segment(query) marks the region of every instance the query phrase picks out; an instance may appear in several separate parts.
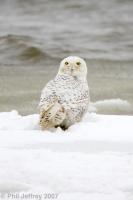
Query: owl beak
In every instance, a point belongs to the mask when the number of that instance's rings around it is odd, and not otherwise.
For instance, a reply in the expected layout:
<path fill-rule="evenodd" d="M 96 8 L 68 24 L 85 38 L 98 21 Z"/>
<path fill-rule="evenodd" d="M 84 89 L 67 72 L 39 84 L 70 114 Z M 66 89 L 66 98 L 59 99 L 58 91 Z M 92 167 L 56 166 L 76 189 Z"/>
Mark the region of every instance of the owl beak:
<path fill-rule="evenodd" d="M 75 69 L 71 68 L 71 72 L 75 71 L 73 70 Z"/>
<path fill-rule="evenodd" d="M 74 70 L 74 66 L 71 67 L 71 72 L 75 71 Z"/>

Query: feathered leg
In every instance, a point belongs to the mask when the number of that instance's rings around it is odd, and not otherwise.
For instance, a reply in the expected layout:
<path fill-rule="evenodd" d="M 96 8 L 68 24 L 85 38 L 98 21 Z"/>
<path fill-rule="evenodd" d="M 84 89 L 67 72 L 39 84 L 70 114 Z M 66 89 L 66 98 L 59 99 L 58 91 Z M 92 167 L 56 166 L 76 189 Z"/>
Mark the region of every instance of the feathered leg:
<path fill-rule="evenodd" d="M 50 108 L 46 110 L 42 108 L 40 111 L 40 125 L 42 129 L 46 129 L 53 128 L 58 126 L 62 123 L 65 118 L 65 111 L 61 105 L 57 102 L 55 104 L 50 107 L 48 107 Z"/>

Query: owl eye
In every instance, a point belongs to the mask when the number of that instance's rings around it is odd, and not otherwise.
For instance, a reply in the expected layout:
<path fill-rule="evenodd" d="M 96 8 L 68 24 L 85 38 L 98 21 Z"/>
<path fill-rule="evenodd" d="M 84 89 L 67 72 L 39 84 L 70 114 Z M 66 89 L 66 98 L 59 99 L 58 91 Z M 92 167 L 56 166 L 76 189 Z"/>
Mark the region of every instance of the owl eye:
<path fill-rule="evenodd" d="M 66 61 L 65 64 L 66 65 L 70 64 Z"/>
<path fill-rule="evenodd" d="M 79 66 L 81 63 L 80 62 L 76 62 L 77 65 Z"/>

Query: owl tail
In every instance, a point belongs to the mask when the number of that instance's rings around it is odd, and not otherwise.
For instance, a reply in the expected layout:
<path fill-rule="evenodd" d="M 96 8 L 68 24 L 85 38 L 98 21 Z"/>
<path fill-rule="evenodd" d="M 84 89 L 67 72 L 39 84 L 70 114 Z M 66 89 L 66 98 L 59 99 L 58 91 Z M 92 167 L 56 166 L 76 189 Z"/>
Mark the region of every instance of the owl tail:
<path fill-rule="evenodd" d="M 56 127 L 61 125 L 61 124 L 64 120 L 66 115 L 65 111 L 61 104 L 57 102 L 56 102 L 50 106 L 49 107 L 47 110 L 42 108 L 40 111 L 40 125 L 42 129 L 47 129 Z"/>

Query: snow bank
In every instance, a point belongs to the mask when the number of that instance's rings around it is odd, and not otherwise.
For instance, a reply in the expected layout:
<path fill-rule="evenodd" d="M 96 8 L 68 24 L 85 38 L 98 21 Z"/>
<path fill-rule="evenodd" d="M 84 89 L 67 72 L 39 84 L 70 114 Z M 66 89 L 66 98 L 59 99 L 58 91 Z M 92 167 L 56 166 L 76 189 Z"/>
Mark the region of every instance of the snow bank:
<path fill-rule="evenodd" d="M 40 117 L 36 114 L 32 115 L 24 116 L 19 115 L 17 111 L 15 110 L 14 110 L 10 112 L 6 112 L 0 113 L 0 130 L 32 130 L 40 128 L 38 126 L 38 119 L 39 121 L 38 117 Z"/>
<path fill-rule="evenodd" d="M 15 194 L 19 195 L 26 194 L 40 195 L 40 199 L 44 199 L 44 193 L 53 193 L 58 194 L 58 200 L 75 200 L 79 199 L 88 200 L 132 200 L 133 198 L 133 140 L 133 116 L 128 116 L 100 115 L 93 113 L 86 115 L 81 123 L 78 123 L 70 127 L 67 131 L 63 131 L 59 128 L 54 130 L 53 132 L 40 130 L 38 124 L 39 118 L 37 114 L 26 116 L 22 116 L 17 113 L 17 111 L 11 111 L 13 112 L 0 113 L 0 186 L 1 198 L 10 199 L 10 194 Z M 31 199 L 30 197 L 25 199 Z"/>
<path fill-rule="evenodd" d="M 38 124 L 39 120 L 39 116 L 40 115 L 36 114 L 25 116 L 23 116 L 19 115 L 17 111 L 13 111 L 9 112 L 6 112 L 0 113 L 0 130 L 4 131 L 5 130 L 14 133 L 14 131 L 18 131 L 22 132 L 22 130 L 28 131 L 33 134 L 37 132 L 43 134 L 47 133 L 47 138 L 53 138 L 55 134 L 61 135 L 60 138 L 62 138 L 62 134 L 67 136 L 65 136 L 65 141 L 66 139 L 85 140 L 99 140 L 118 141 L 126 141 L 130 142 L 133 141 L 133 116 L 109 115 L 101 115 L 93 113 L 87 113 L 82 122 L 76 124 L 70 127 L 67 131 L 63 131 L 59 128 L 52 131 L 53 132 L 47 131 L 41 131 L 39 126 Z M 71 136 L 69 135 L 69 138 L 68 135 L 69 134 L 71 134 Z"/>
<path fill-rule="evenodd" d="M 98 101 L 91 103 L 90 111 L 95 112 L 114 113 L 132 113 L 133 109 L 131 104 L 128 101 L 120 99 L 106 99 L 104 100 Z"/>

